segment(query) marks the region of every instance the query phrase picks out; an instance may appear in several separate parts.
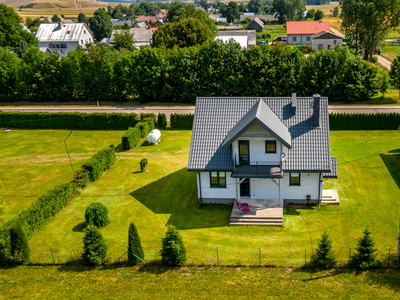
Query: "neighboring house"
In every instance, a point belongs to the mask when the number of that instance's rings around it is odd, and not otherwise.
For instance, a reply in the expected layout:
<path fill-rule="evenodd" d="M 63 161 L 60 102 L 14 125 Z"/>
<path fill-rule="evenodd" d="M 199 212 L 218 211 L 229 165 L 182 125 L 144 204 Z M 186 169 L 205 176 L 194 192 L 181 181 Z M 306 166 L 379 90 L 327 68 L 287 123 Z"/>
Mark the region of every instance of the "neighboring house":
<path fill-rule="evenodd" d="M 220 30 L 218 33 L 217 39 L 226 40 L 226 37 L 230 37 L 228 39 L 232 38 L 240 44 L 245 48 L 247 49 L 251 46 L 255 46 L 256 44 L 256 31 L 254 30 Z M 246 39 L 246 46 L 242 45 L 243 41 L 244 43 L 244 39 L 243 37 L 247 38 Z"/>
<path fill-rule="evenodd" d="M 147 46 L 151 46 L 153 31 L 151 28 L 145 29 L 137 28 L 132 28 L 128 31 L 133 37 L 135 40 L 134 46 L 137 47 Z M 115 44 L 114 43 L 114 37 L 115 33 L 120 33 L 124 30 L 113 30 L 110 38 L 108 42 L 111 45 Z"/>
<path fill-rule="evenodd" d="M 273 15 L 254 15 L 254 13 L 245 13 L 242 15 L 240 15 L 240 22 L 242 22 L 248 17 L 252 19 L 258 18 L 258 19 L 272 22 L 273 21 L 277 21 L 278 19 Z"/>
<path fill-rule="evenodd" d="M 135 28 L 147 28 L 148 27 L 145 23 L 141 22 L 137 23 L 134 27 Z"/>
<path fill-rule="evenodd" d="M 311 48 L 314 50 L 318 50 L 322 49 L 325 50 L 334 49 L 339 46 L 342 46 L 344 37 L 325 30 L 322 31 L 312 36 L 311 37 Z"/>
<path fill-rule="evenodd" d="M 258 31 L 262 31 L 264 26 L 264 23 L 258 18 L 256 18 L 251 21 L 253 22 L 251 22 L 244 28 L 249 29 L 254 29 Z"/>
<path fill-rule="evenodd" d="M 227 22 L 227 18 L 220 17 L 222 16 L 219 14 L 210 14 L 209 17 L 210 18 L 214 20 L 214 22 Z"/>
<path fill-rule="evenodd" d="M 154 28 L 160 28 L 165 25 L 166 25 L 166 22 L 165 21 L 161 19 L 162 20 L 158 20 L 154 23 L 153 24 L 151 27 Z"/>
<path fill-rule="evenodd" d="M 23 30 L 28 31 L 26 32 L 32 33 L 31 30 L 29 30 L 23 23 L 19 23 L 22 25 Z"/>
<path fill-rule="evenodd" d="M 287 39 L 287 43 L 292 45 L 295 44 L 303 45 L 307 44 L 311 44 L 311 36 L 324 30 L 330 31 L 330 21 L 287 21 L 286 24 Z"/>
<path fill-rule="evenodd" d="M 337 170 L 336 157 L 331 157 L 330 152 L 328 98 L 316 96 L 297 98 L 294 93 L 292 97 L 245 98 L 239 97 L 209 98 L 197 98 L 188 165 L 188 172 L 197 172 L 197 180 L 199 204 L 208 203 L 231 204 L 235 198 L 244 202 L 258 201 L 259 205 L 267 207 L 273 201 L 280 210 L 285 204 L 294 203 L 321 203 L 324 178 L 337 178 Z"/>
<path fill-rule="evenodd" d="M 139 16 L 134 20 L 140 23 L 146 23 L 148 24 L 153 23 L 157 21 L 156 17 L 152 16 Z"/>
<path fill-rule="evenodd" d="M 113 26 L 121 26 L 127 24 L 130 26 L 131 26 L 133 22 L 131 21 L 133 20 L 123 20 L 115 19 L 111 19 L 111 24 L 112 22 Z"/>
<path fill-rule="evenodd" d="M 87 26 L 83 23 L 69 23 L 65 24 L 61 22 L 57 23 L 47 24 L 40 24 L 36 37 L 39 42 L 39 48 L 43 49 L 48 48 L 54 53 L 58 53 L 62 56 L 67 56 L 67 53 L 76 49 L 78 45 L 84 48 L 87 43 L 93 43 L 94 38 Z"/>
<path fill-rule="evenodd" d="M 155 12 L 155 17 L 160 17 L 164 18 L 168 15 L 168 11 L 170 10 L 167 9 L 156 9 Z"/>
<path fill-rule="evenodd" d="M 43 21 L 50 23 L 53 23 L 52 18 L 53 17 L 41 17 L 40 20 Z M 64 19 L 63 17 L 59 16 L 60 19 L 62 23 L 75 23 L 72 20 L 68 19 Z"/>
<path fill-rule="evenodd" d="M 249 48 L 248 42 L 248 38 L 246 35 L 242 36 L 235 35 L 237 36 L 219 36 L 215 37 L 215 40 L 220 40 L 224 42 L 224 43 L 228 43 L 231 40 L 240 45 L 243 50 L 244 48 L 244 50 Z"/>
<path fill-rule="evenodd" d="M 40 47 L 40 49 L 39 47 L 40 51 L 44 52 L 48 58 L 52 53 L 53 55 L 53 53 L 49 48 L 45 47 Z"/>

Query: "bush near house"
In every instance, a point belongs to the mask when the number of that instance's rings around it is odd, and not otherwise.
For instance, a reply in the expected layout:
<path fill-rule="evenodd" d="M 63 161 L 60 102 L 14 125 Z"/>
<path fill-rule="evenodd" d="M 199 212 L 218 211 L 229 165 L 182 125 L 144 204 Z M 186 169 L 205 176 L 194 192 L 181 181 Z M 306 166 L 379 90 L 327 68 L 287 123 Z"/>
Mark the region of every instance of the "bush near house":
<path fill-rule="evenodd" d="M 147 123 L 148 123 L 148 132 L 150 132 L 154 129 L 155 125 L 155 122 L 153 118 L 147 117 L 142 120 Z"/>
<path fill-rule="evenodd" d="M 143 138 L 147 136 L 149 132 L 150 132 L 149 127 L 150 124 L 147 122 L 140 122 L 136 125 L 136 129 L 137 128 L 140 130 L 141 134 L 141 138 Z"/>
<path fill-rule="evenodd" d="M 364 235 L 358 240 L 356 249 L 356 253 L 351 257 L 350 264 L 351 266 L 366 269 L 373 267 L 377 267 L 382 264 L 377 260 L 377 250 L 375 247 L 375 243 L 370 236 L 371 232 L 367 229 L 364 230 Z"/>
<path fill-rule="evenodd" d="M 107 254 L 107 247 L 104 239 L 102 235 L 95 226 L 89 225 L 85 230 L 85 235 L 83 240 L 84 242 L 84 251 L 82 255 L 82 259 L 85 265 L 90 266 L 98 266 L 107 262 L 106 256 Z"/>
<path fill-rule="evenodd" d="M 97 180 L 105 170 L 109 169 L 115 162 L 116 157 L 115 153 L 115 149 L 114 145 L 111 145 L 107 148 L 103 149 L 99 151 L 94 155 L 87 161 L 82 165 L 82 169 L 87 170 L 85 171 L 90 172 L 90 176 L 92 180 Z"/>
<path fill-rule="evenodd" d="M 131 149 L 135 147 L 140 142 L 142 134 L 142 130 L 141 132 L 140 128 L 134 127 L 136 128 L 130 127 L 122 136 L 122 146 L 124 151 L 130 150 Z"/>
<path fill-rule="evenodd" d="M 193 125 L 194 118 L 194 114 L 171 114 L 170 118 L 171 126 L 172 129 L 186 129 L 191 130 Z"/>
<path fill-rule="evenodd" d="M 95 226 L 99 228 L 100 228 L 104 227 L 109 224 L 110 221 L 108 215 L 108 210 L 106 206 L 99 202 L 95 202 L 90 204 L 87 208 L 85 212 L 85 218 L 86 224 Z"/>
<path fill-rule="evenodd" d="M 318 247 L 315 251 L 311 257 L 311 264 L 309 264 L 313 267 L 317 267 L 328 268 L 335 266 L 336 262 L 336 258 L 334 253 L 332 249 L 332 242 L 329 238 L 329 236 L 326 231 L 322 234 L 320 241 L 319 239 L 318 243 Z"/>
<path fill-rule="evenodd" d="M 142 172 L 144 172 L 146 169 L 148 161 L 146 158 L 142 158 L 140 162 L 140 167 Z"/>
<path fill-rule="evenodd" d="M 144 260 L 144 253 L 139 235 L 136 227 L 134 223 L 132 221 L 129 227 L 128 238 L 128 251 L 129 249 L 128 256 L 129 262 L 134 265 L 135 265 L 141 261 L 137 258 L 138 257 L 140 258 Z M 137 257 L 135 257 L 132 253 L 136 255 Z"/>
<path fill-rule="evenodd" d="M 163 113 L 159 113 L 158 116 L 157 125 L 159 129 L 164 130 L 167 126 L 167 118 L 165 114 Z"/>
<path fill-rule="evenodd" d="M 183 241 L 178 229 L 173 225 L 169 225 L 165 236 L 162 240 L 162 251 L 161 249 L 162 264 L 168 266 L 181 266 L 186 260 L 186 249 L 183 243 Z"/>
<path fill-rule="evenodd" d="M 20 224 L 19 226 L 18 224 L 12 227 L 10 231 L 11 247 L 11 254 L 14 263 L 25 263 L 30 262 L 30 256 L 31 250 L 30 250 L 27 237 L 23 229 Z"/>
<path fill-rule="evenodd" d="M 391 129 L 393 130 L 398 128 L 400 124 L 400 114 L 396 113 L 387 113 L 365 114 L 357 114 L 335 113 L 329 115 L 330 130 L 384 130 Z"/>

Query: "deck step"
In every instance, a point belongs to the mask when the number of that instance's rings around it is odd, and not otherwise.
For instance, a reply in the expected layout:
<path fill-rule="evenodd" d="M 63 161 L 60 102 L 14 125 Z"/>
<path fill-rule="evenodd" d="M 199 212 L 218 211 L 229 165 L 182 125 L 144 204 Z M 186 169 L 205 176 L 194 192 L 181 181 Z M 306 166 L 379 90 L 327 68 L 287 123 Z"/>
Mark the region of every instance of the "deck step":
<path fill-rule="evenodd" d="M 276 223 L 271 223 L 267 222 L 259 223 L 253 222 L 255 223 L 243 222 L 230 222 L 230 225 L 233 226 L 253 226 L 282 226 L 283 224 L 282 222 Z"/>

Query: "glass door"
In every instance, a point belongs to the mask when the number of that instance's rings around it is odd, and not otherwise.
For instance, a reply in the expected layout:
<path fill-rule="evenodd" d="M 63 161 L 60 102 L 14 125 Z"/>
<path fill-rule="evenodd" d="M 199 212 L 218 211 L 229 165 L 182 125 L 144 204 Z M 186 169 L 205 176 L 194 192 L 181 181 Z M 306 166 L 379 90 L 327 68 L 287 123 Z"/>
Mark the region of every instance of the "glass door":
<path fill-rule="evenodd" d="M 240 197 L 246 197 L 250 198 L 250 180 L 249 178 L 245 178 L 240 184 Z"/>
<path fill-rule="evenodd" d="M 250 160 L 249 150 L 249 141 L 245 141 L 239 140 L 239 165 L 243 165 L 244 164 L 248 165 Z"/>

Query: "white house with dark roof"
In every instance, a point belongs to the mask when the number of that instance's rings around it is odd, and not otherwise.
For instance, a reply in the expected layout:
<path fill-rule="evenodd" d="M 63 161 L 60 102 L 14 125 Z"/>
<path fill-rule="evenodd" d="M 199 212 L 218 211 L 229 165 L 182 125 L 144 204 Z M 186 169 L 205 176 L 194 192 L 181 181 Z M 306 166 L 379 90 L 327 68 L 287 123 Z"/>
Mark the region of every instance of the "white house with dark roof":
<path fill-rule="evenodd" d="M 343 42 L 344 36 L 339 35 L 325 30 L 311 36 L 311 48 L 314 50 L 328 50 L 332 49 L 332 50 L 343 45 Z"/>
<path fill-rule="evenodd" d="M 68 52 L 76 49 L 78 45 L 84 48 L 87 43 L 93 43 L 94 41 L 93 36 L 87 26 L 83 23 L 66 23 L 58 22 L 60 23 L 44 24 L 40 24 L 36 36 L 39 42 L 39 49 L 50 49 L 51 52 L 60 54 L 60 56 L 67 56 Z"/>
<path fill-rule="evenodd" d="M 217 203 L 226 204 L 233 203 L 235 198 L 240 202 L 253 203 L 257 208 L 253 213 L 262 213 L 258 208 L 271 208 L 277 216 L 277 224 L 270 220 L 259 225 L 282 225 L 283 204 L 296 203 L 321 203 L 323 196 L 323 179 L 328 178 L 337 178 L 336 157 L 330 157 L 328 99 L 317 96 L 299 99 L 294 95 L 290 98 L 197 98 L 188 166 L 188 171 L 197 173 L 199 205 L 206 203 Z M 233 210 L 230 224 L 234 225 L 247 216 L 236 216 Z"/>

